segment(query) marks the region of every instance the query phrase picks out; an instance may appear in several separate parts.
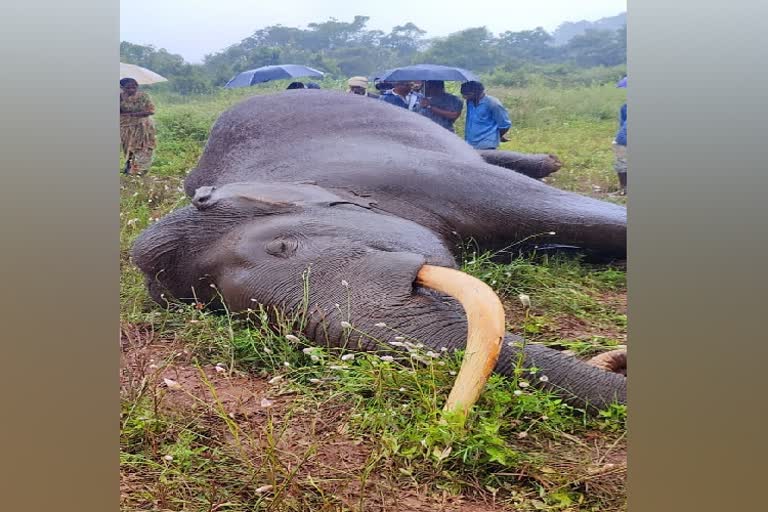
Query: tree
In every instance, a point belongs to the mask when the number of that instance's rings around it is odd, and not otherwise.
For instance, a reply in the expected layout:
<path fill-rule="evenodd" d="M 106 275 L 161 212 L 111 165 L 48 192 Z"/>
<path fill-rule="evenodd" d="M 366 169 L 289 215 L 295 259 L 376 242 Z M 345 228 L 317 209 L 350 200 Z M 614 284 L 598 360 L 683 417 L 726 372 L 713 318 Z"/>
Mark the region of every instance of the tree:
<path fill-rule="evenodd" d="M 507 59 L 511 58 L 529 61 L 547 61 L 551 60 L 557 56 L 558 51 L 553 45 L 554 38 L 541 27 L 537 27 L 536 29 L 516 32 L 505 32 L 501 34 L 498 39 L 497 46 L 501 54 Z"/>
<path fill-rule="evenodd" d="M 422 38 L 427 33 L 411 22 L 394 27 L 388 35 L 381 39 L 381 46 L 393 51 L 398 58 L 410 58 L 418 52 L 423 44 Z"/>
<path fill-rule="evenodd" d="M 433 40 L 427 50 L 420 56 L 422 61 L 438 64 L 461 67 L 478 71 L 487 71 L 499 64 L 499 56 L 492 33 L 484 27 L 466 29 L 443 38 Z"/>
<path fill-rule="evenodd" d="M 626 62 L 626 27 L 619 31 L 588 30 L 582 35 L 574 36 L 563 49 L 565 56 L 581 66 L 615 66 Z"/>

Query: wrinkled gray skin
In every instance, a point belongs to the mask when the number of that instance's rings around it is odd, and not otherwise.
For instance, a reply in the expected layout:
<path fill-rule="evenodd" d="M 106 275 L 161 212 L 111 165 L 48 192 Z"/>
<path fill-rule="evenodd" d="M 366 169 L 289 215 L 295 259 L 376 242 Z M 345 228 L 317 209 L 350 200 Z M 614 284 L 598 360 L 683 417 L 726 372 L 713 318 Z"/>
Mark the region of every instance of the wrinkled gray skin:
<path fill-rule="evenodd" d="M 198 187 L 250 181 L 275 182 L 311 181 L 344 199 L 371 206 L 376 210 L 396 215 L 426 227 L 451 244 L 472 238 L 484 249 L 498 250 L 531 236 L 554 231 L 557 235 L 538 237 L 538 242 L 578 246 L 607 256 L 622 257 L 626 256 L 626 211 L 624 207 L 560 190 L 520 174 L 486 163 L 479 153 L 458 137 L 426 118 L 403 109 L 354 95 L 322 90 L 303 90 L 255 96 L 225 112 L 215 124 L 199 164 L 185 180 L 185 191 L 191 198 Z"/>
<path fill-rule="evenodd" d="M 198 168 L 190 174 L 185 185 L 194 202 L 154 224 L 139 237 L 132 250 L 133 260 L 145 274 L 152 298 L 163 305 L 168 297 L 220 307 L 219 294 L 231 311 L 244 311 L 258 303 L 292 312 L 300 308 L 304 294 L 304 271 L 309 268 L 309 318 L 304 333 L 319 344 L 370 350 L 385 348 L 373 339 L 393 341 L 393 330 L 420 341 L 432 351 L 462 349 L 466 342 L 466 318 L 460 305 L 448 296 L 414 285 L 416 275 L 424 263 L 456 268 L 457 239 L 476 238 L 483 248 L 503 247 L 525 236 L 556 229 L 558 239 L 622 255 L 625 225 L 623 209 L 565 193 L 518 174 L 486 164 L 478 154 L 453 135 L 427 120 L 395 107 L 319 90 L 255 97 L 225 113 L 216 124 Z M 508 375 L 522 354 L 525 367 L 535 366 L 550 379 L 545 385 L 532 377 L 532 383 L 552 389 L 575 405 L 602 408 L 614 401 L 626 402 L 626 378 L 595 368 L 572 357 L 539 345 L 512 346 L 517 337 L 507 335 L 496 371 Z M 340 321 L 350 321 L 357 330 L 346 340 Z M 414 125 L 424 132 L 414 136 Z M 318 185 L 297 182 L 311 180 Z"/>

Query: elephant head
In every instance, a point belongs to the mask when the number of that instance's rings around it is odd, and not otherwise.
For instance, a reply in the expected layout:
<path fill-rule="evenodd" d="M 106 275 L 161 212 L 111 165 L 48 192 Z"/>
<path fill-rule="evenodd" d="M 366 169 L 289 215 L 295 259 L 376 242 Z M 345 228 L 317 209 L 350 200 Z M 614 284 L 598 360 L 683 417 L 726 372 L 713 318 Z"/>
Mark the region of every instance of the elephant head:
<path fill-rule="evenodd" d="M 423 265 L 457 268 L 452 252 L 442 238 L 420 224 L 372 209 L 369 205 L 345 199 L 312 184 L 246 182 L 199 188 L 195 193 L 192 206 L 182 208 L 154 224 L 138 237 L 132 251 L 133 262 L 145 273 L 152 298 L 161 303 L 169 296 L 188 302 L 203 302 L 219 308 L 224 303 L 231 312 L 243 311 L 260 304 L 290 312 L 306 308 L 307 314 L 303 329 L 308 337 L 319 344 L 362 350 L 408 350 L 395 342 L 393 332 L 438 353 L 445 347 L 448 351 L 464 348 L 467 336 L 467 318 L 460 304 L 451 297 L 416 282 Z M 495 371 L 510 375 L 521 354 L 525 366 L 538 368 L 549 380 L 539 384 L 553 390 L 576 405 L 600 407 L 626 400 L 626 379 L 542 346 L 521 344 L 519 339 L 506 333 Z"/>

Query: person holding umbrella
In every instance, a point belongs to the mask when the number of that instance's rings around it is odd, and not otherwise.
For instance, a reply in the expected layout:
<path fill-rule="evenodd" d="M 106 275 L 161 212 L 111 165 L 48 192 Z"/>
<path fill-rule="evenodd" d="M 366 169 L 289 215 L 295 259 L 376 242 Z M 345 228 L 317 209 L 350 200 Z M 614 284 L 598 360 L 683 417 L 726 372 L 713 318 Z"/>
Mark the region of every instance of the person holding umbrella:
<path fill-rule="evenodd" d="M 482 83 L 475 81 L 469 81 L 462 84 L 460 91 L 467 103 L 467 112 L 465 126 L 465 140 L 476 149 L 497 149 L 500 143 L 509 141 L 504 136 L 512 126 L 507 111 L 499 100 L 486 94 Z"/>
<path fill-rule="evenodd" d="M 390 104 L 413 111 L 418 104 L 422 94 L 412 92 L 412 86 L 410 81 L 397 81 L 391 90 L 386 92 L 380 96 L 380 100 L 384 101 Z"/>
<path fill-rule="evenodd" d="M 429 80 L 425 82 L 425 96 L 420 98 L 419 104 L 416 111 L 452 132 L 454 132 L 454 124 L 456 120 L 461 115 L 463 104 L 461 99 L 445 91 L 445 82 L 438 80 Z"/>
<path fill-rule="evenodd" d="M 120 82 L 120 130 L 121 148 L 126 158 L 126 166 L 122 173 L 129 174 L 144 174 L 150 170 L 154 149 L 156 145 L 156 134 L 154 122 L 151 117 L 155 112 L 155 108 L 148 94 L 138 90 L 138 81 L 132 78 L 122 78 Z"/>

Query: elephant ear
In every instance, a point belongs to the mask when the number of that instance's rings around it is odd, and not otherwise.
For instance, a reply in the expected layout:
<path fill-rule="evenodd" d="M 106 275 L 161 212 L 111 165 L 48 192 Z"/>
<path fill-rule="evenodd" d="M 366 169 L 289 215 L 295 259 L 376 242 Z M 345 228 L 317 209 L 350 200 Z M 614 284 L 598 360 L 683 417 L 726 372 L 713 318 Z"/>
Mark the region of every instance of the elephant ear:
<path fill-rule="evenodd" d="M 290 207 L 294 204 L 287 200 L 283 200 L 264 194 L 251 193 L 247 196 L 241 195 L 240 198 L 247 198 L 249 202 L 249 207 L 255 210 L 264 210 L 268 211 L 285 209 Z M 215 205 L 221 205 L 221 200 L 227 197 L 218 197 L 217 188 L 212 186 L 205 186 L 197 188 L 191 202 L 194 207 L 201 211 L 210 209 Z"/>
<path fill-rule="evenodd" d="M 279 213 L 297 206 L 315 205 L 322 204 L 327 205 L 341 202 L 342 198 L 330 191 L 311 183 L 273 183 L 251 182 L 238 182 L 223 185 L 219 187 L 209 186 L 203 186 L 196 189 L 192 199 L 192 204 L 199 210 L 227 209 L 233 212 L 238 211 L 245 213 Z"/>

